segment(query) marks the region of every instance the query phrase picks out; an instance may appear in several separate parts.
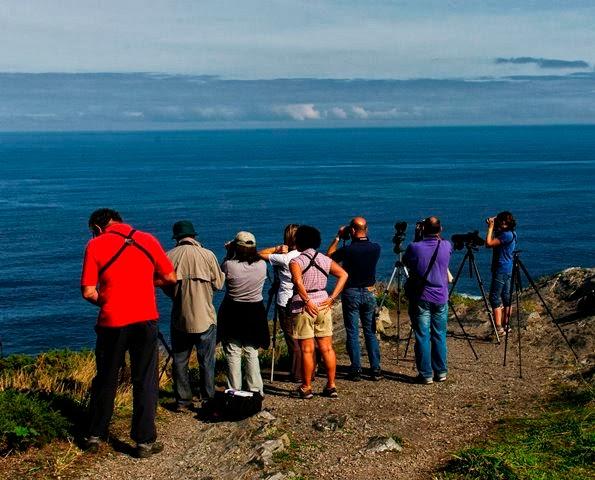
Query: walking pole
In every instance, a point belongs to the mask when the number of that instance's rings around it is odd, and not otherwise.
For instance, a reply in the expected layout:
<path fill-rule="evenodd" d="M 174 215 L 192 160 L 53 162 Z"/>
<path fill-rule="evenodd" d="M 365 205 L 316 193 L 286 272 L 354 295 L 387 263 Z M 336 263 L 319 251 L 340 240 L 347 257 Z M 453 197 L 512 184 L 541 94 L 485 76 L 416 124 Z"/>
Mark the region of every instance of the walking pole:
<path fill-rule="evenodd" d="M 268 322 L 270 308 L 274 303 L 273 325 L 272 350 L 271 354 L 272 358 L 271 373 L 270 381 L 273 382 L 275 355 L 276 341 L 277 319 L 278 319 L 276 302 L 279 285 L 279 279 L 275 271 L 275 276 L 270 288 L 268 292 L 268 298 L 266 308 L 266 317 Z"/>
<path fill-rule="evenodd" d="M 276 352 L 277 335 L 278 315 L 278 307 L 275 300 L 273 319 L 273 327 L 272 344 L 271 367 L 270 382 L 272 383 L 274 379 L 275 356 Z M 275 297 L 276 300 L 276 294 Z"/>

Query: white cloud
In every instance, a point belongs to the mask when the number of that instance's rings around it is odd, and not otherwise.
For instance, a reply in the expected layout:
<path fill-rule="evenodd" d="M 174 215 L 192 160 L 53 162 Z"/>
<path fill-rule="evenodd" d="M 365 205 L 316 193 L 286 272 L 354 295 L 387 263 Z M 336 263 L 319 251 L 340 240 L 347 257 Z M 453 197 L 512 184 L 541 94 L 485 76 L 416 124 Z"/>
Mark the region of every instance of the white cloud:
<path fill-rule="evenodd" d="M 292 119 L 297 121 L 312 120 L 321 120 L 321 113 L 315 108 L 314 104 L 309 103 L 307 104 L 291 104 L 279 106 L 274 106 L 272 109 L 274 113 L 283 116 L 287 116 Z"/>
<path fill-rule="evenodd" d="M 144 116 L 143 112 L 137 111 L 125 111 L 122 115 L 128 118 L 140 118 L 144 117 Z"/>
<path fill-rule="evenodd" d="M 340 119 L 347 119 L 348 117 L 347 113 L 343 108 L 337 107 L 333 107 L 328 111 L 328 115 L 335 118 Z"/>
<path fill-rule="evenodd" d="M 366 119 L 370 116 L 369 115 L 368 111 L 364 108 L 360 106 L 352 106 L 351 109 L 355 117 L 361 119 Z"/>

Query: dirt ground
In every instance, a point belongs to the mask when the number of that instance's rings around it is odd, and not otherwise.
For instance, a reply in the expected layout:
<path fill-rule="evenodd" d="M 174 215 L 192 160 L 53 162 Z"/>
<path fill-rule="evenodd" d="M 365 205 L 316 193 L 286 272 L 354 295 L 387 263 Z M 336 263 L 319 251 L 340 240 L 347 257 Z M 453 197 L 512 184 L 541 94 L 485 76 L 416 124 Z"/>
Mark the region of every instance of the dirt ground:
<path fill-rule="evenodd" d="M 337 361 L 341 367 L 337 384 L 340 396 L 335 401 L 317 395 L 311 400 L 302 400 L 293 396 L 297 385 L 287 382 L 280 373 L 274 383 L 266 385 L 265 407 L 276 419 L 272 425 L 263 425 L 256 419 L 239 422 L 204 423 L 190 413 L 173 413 L 160 408 L 159 438 L 165 445 L 164 452 L 147 460 L 137 460 L 125 453 L 116 452 L 110 447 L 76 479 L 165 479 L 182 477 L 187 479 L 266 478 L 276 473 L 283 473 L 277 478 L 332 478 L 351 479 L 390 478 L 429 479 L 453 452 L 481 438 L 503 417 L 535 414 L 555 383 L 572 369 L 552 362 L 544 350 L 529 344 L 523 347 L 523 378 L 519 378 L 515 333 L 511 335 L 509 347 L 509 366 L 502 367 L 504 347 L 491 341 L 474 339 L 474 346 L 479 356 L 477 361 L 455 323 L 449 339 L 449 373 L 447 382 L 422 385 L 412 383 L 416 373 L 412 352 L 403 360 L 404 344 L 391 340 L 381 341 L 384 380 L 377 382 L 365 379 L 355 384 L 343 378 L 348 359 L 340 353 Z M 255 447 L 264 440 L 278 437 L 287 432 L 292 445 L 265 468 L 254 461 Z M 400 452 L 367 453 L 363 451 L 370 438 L 375 436 L 391 436 L 401 439 L 404 449 Z M 336 430 L 316 429 L 313 425 L 320 420 L 323 424 L 338 416 L 344 425 Z M 314 390 L 320 392 L 324 385 L 324 378 L 317 378 Z"/>

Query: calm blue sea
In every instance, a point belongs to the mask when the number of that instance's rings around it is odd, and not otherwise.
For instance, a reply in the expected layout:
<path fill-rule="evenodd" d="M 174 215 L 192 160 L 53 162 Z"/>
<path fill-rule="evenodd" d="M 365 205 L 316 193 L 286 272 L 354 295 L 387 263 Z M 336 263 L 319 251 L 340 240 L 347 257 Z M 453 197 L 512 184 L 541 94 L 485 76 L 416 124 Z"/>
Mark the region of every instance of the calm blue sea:
<path fill-rule="evenodd" d="M 397 219 L 409 222 L 407 242 L 411 240 L 413 222 L 433 213 L 443 220 L 445 236 L 477 229 L 484 235 L 484 218 L 507 208 L 516 215 L 524 262 L 534 277 L 574 266 L 595 266 L 594 235 L 595 126 L 550 127 L 372 129 L 101 133 L 0 133 L 0 331 L 5 353 L 33 353 L 53 347 L 93 347 L 96 310 L 80 298 L 79 281 L 82 252 L 90 236 L 86 225 L 90 212 L 104 205 L 119 210 L 126 221 L 157 236 L 166 248 L 172 247 L 170 225 L 181 218 L 193 220 L 204 244 L 223 257 L 223 243 L 241 229 L 254 232 L 261 247 L 279 243 L 284 225 L 289 222 L 307 223 L 320 227 L 326 245 L 339 227 L 356 214 L 368 217 L 371 238 L 383 244 L 378 276 L 388 278 L 395 262 L 391 240 Z M 477 256 L 485 282 L 489 283 L 489 252 L 482 250 Z M 168 324 L 168 300 L 159 296 L 164 331 Z M 459 289 L 477 295 L 477 287 L 465 277 Z M 462 252 L 453 255 L 453 269 L 461 262 Z"/>

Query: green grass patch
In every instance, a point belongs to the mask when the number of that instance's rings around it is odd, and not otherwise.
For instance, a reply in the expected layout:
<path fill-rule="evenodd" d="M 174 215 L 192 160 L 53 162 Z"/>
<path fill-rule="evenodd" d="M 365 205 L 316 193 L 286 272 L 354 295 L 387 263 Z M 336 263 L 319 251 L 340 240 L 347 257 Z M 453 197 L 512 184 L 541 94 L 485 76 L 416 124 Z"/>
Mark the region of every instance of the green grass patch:
<path fill-rule="evenodd" d="M 546 480 L 576 480 L 595 477 L 595 397 L 592 387 L 581 390 L 565 390 L 551 402 L 542 414 L 533 418 L 505 420 L 488 440 L 481 445 L 469 448 L 455 454 L 437 478 L 445 480 L 523 480 L 535 479 Z"/>
<path fill-rule="evenodd" d="M 467 295 L 462 294 L 454 292 L 450 297 L 450 300 L 455 307 L 462 307 L 469 308 L 478 305 L 484 302 L 480 299 L 473 298 Z"/>
<path fill-rule="evenodd" d="M 56 438 L 66 438 L 71 424 L 61 413 L 53 409 L 51 403 L 35 394 L 28 394 L 10 390 L 0 391 L 0 453 L 4 454 L 12 450 L 23 450 L 31 446 L 41 446 Z"/>

